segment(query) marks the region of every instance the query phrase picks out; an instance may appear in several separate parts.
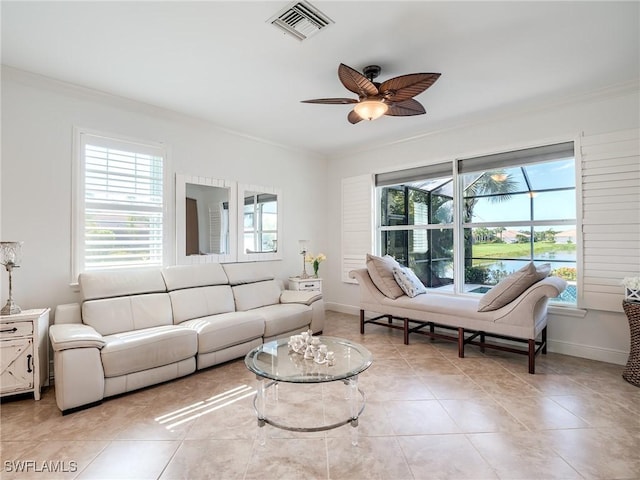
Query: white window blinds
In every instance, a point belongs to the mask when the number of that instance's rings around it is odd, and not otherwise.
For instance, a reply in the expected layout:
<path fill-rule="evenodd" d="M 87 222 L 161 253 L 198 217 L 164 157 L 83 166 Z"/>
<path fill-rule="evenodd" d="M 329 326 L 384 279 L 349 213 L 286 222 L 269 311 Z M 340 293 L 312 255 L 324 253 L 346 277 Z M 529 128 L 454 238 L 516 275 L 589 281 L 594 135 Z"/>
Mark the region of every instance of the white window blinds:
<path fill-rule="evenodd" d="M 80 132 L 80 154 L 79 203 L 83 208 L 78 214 L 78 272 L 91 270 L 159 266 L 163 266 L 163 212 L 164 208 L 163 187 L 164 150 L 160 147 L 124 141 Z"/>
<path fill-rule="evenodd" d="M 605 134 L 585 136 L 581 140 L 583 206 L 582 210 L 583 238 L 584 290 L 582 307 L 610 311 L 622 311 L 623 288 L 620 283 L 624 276 L 640 276 L 640 129 L 632 129 Z"/>

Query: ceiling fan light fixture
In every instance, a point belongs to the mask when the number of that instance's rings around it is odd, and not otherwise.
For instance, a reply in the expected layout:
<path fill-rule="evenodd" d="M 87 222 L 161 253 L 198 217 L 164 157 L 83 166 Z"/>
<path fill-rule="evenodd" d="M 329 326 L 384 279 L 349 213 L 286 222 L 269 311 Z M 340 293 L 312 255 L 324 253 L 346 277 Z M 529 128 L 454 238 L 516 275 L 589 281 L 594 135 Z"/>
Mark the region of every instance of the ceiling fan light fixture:
<path fill-rule="evenodd" d="M 369 120 L 369 121 L 377 119 L 384 115 L 388 110 L 388 105 L 382 101 L 376 100 L 365 100 L 360 102 L 354 106 L 354 111 L 364 120 Z"/>

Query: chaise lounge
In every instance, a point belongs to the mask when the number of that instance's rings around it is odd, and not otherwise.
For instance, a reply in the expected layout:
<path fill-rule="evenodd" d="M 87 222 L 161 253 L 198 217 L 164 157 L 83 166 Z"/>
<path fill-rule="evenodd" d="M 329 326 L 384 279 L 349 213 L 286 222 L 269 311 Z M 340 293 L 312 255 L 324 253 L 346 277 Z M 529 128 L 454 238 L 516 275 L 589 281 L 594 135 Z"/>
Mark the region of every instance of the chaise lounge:
<path fill-rule="evenodd" d="M 380 268 L 383 259 L 368 255 L 367 268 L 350 271 L 350 277 L 358 280 L 360 296 L 360 331 L 365 334 L 365 324 L 374 324 L 403 330 L 405 344 L 409 344 L 409 336 L 414 333 L 457 342 L 459 358 L 464 358 L 465 344 L 479 345 L 482 350 L 489 348 L 528 355 L 528 373 L 535 374 L 535 358 L 538 353 L 546 353 L 547 321 L 547 307 L 549 299 L 559 296 L 566 287 L 566 281 L 556 276 L 547 276 L 549 270 L 538 270 L 531 264 L 519 272 L 525 272 L 531 284 L 513 281 L 526 276 L 516 272 L 492 289 L 494 293 L 480 297 L 429 292 L 410 296 L 392 284 L 395 280 L 388 265 L 384 268 Z M 513 342 L 523 342 L 527 344 L 527 349 L 513 347 Z M 371 318 L 366 317 L 366 311 L 380 314 Z M 505 340 L 509 342 L 488 342 L 487 338 Z"/>

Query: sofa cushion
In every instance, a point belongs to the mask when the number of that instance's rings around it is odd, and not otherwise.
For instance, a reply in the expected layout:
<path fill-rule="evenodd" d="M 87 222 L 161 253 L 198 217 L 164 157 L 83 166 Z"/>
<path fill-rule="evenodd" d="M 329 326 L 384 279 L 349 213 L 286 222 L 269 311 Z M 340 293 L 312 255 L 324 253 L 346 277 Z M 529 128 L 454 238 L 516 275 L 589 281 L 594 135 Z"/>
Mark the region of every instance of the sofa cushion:
<path fill-rule="evenodd" d="M 282 290 L 279 283 L 274 280 L 269 280 L 254 283 L 237 285 L 232 287 L 235 303 L 236 310 L 240 311 L 244 311 L 257 308 L 268 305 L 279 304 L 280 295 Z"/>
<path fill-rule="evenodd" d="M 195 356 L 197 349 L 197 336 L 196 331 L 186 327 L 172 325 L 125 332 L 104 336 L 105 345 L 101 351 L 101 357 L 106 377 L 113 377 L 132 373 L 174 363 Z"/>
<path fill-rule="evenodd" d="M 104 271 L 81 273 L 78 278 L 82 299 L 87 300 L 151 293 L 166 292 L 166 286 L 162 274 L 160 270 L 152 269 L 148 270 L 142 269 L 143 270 L 111 271 Z"/>
<path fill-rule="evenodd" d="M 188 320 L 206 316 L 231 312 L 235 311 L 235 306 L 233 293 L 229 285 L 213 286 L 190 288 L 168 292 L 170 297 L 173 310 L 173 317 L 174 323 L 178 324 Z"/>
<path fill-rule="evenodd" d="M 381 257 L 367 254 L 366 259 L 366 267 L 373 282 L 380 291 L 386 296 L 393 299 L 397 298 L 404 294 L 403 291 L 396 281 L 392 271 L 395 266 L 397 268 L 401 266 L 394 258 L 388 255 Z"/>
<path fill-rule="evenodd" d="M 208 264 L 184 265 L 174 265 L 163 269 L 162 272 L 168 291 L 204 286 L 219 285 L 228 284 L 228 279 L 224 270 L 219 263 L 210 263 Z"/>
<path fill-rule="evenodd" d="M 86 301 L 82 305 L 82 313 L 83 323 L 91 326 L 102 335 L 109 335 L 117 333 L 173 324 L 171 302 L 167 293 L 156 293 L 152 294 L 137 295 Z"/>
<path fill-rule="evenodd" d="M 487 292 L 480 300 L 478 307 L 478 311 L 483 312 L 495 310 L 504 306 L 516 299 L 520 295 L 530 286 L 548 276 L 550 269 L 550 264 L 544 264 L 537 268 L 532 261 L 530 263 L 505 278 Z"/>
<path fill-rule="evenodd" d="M 406 295 L 412 298 L 420 294 L 426 293 L 426 288 L 420 280 L 410 268 L 399 266 L 401 267 L 394 267 L 393 270 L 394 277 L 396 281 Z"/>
<path fill-rule="evenodd" d="M 266 338 L 300 329 L 300 331 L 304 330 L 310 325 L 312 318 L 312 307 L 301 304 L 280 304 L 262 307 L 256 310 L 264 319 L 265 326 L 264 337 Z"/>
<path fill-rule="evenodd" d="M 264 318 L 257 311 L 253 310 L 248 312 L 235 312 L 225 313 L 184 321 L 180 325 L 194 330 L 198 335 L 198 354 L 204 354 L 247 342 L 263 336 L 264 332 Z"/>

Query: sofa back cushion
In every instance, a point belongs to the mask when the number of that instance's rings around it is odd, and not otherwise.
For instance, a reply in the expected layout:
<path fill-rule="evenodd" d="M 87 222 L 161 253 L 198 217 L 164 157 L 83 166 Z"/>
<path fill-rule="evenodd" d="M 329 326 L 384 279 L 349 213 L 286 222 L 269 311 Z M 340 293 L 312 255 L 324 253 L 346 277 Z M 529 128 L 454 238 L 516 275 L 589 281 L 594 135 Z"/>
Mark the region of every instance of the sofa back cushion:
<path fill-rule="evenodd" d="M 173 311 L 174 323 L 178 324 L 184 321 L 207 316 L 212 315 L 231 312 L 235 310 L 234 295 L 229 285 L 218 285 L 212 286 L 189 288 L 171 291 L 169 294 Z"/>
<path fill-rule="evenodd" d="M 187 265 L 176 265 L 164 268 L 162 273 L 168 291 L 197 287 L 217 285 L 224 285 L 229 283 L 226 273 L 219 263 L 211 263 L 207 264 Z"/>
<path fill-rule="evenodd" d="M 103 336 L 122 332 L 166 325 L 170 325 L 173 323 L 170 299 L 168 293 L 153 293 L 149 294 L 132 295 L 84 301 L 82 305 L 82 313 L 83 323 L 91 326 Z"/>
<path fill-rule="evenodd" d="M 83 301 L 150 293 L 167 292 L 164 279 L 159 269 L 148 269 L 150 270 L 105 271 L 81 273 L 78 279 Z"/>
<path fill-rule="evenodd" d="M 269 305 L 278 304 L 280 301 L 281 287 L 279 282 L 275 280 L 267 280 L 252 283 L 236 285 L 232 287 L 235 302 L 236 310 L 241 311 L 245 311 Z"/>
<path fill-rule="evenodd" d="M 276 277 L 272 272 L 272 266 L 267 262 L 249 262 L 247 263 L 235 263 L 223 264 L 223 268 L 228 278 L 229 282 L 231 286 L 257 282 L 274 279 Z"/>

